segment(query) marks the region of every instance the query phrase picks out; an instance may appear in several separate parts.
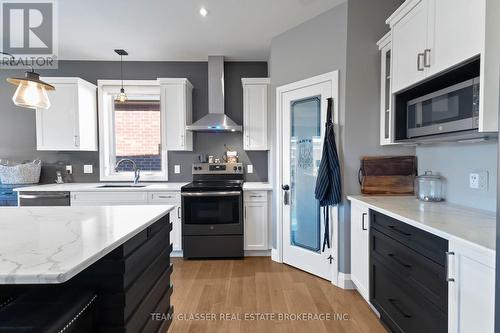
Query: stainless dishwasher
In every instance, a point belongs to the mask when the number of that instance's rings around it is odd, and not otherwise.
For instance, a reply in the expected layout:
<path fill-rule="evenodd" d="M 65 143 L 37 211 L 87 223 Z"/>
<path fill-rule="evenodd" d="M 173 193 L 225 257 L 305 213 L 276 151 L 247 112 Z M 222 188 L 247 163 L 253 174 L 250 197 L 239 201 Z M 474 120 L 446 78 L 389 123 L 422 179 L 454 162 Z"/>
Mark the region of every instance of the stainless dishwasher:
<path fill-rule="evenodd" d="M 27 191 L 23 191 L 19 193 L 19 206 L 70 206 L 70 192 L 46 192 L 32 191 L 34 192 Z"/>

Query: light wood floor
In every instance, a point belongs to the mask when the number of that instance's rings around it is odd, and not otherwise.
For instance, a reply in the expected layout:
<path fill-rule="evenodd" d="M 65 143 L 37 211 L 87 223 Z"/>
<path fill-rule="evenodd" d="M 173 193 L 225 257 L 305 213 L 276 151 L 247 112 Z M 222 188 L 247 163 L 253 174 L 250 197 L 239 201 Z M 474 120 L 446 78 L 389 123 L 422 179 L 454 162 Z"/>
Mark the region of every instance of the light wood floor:
<path fill-rule="evenodd" d="M 327 281 L 291 267 L 273 262 L 269 257 L 248 257 L 243 260 L 218 260 L 188 261 L 178 258 L 173 259 L 174 269 L 172 279 L 174 290 L 172 301 L 174 308 L 174 320 L 168 332 L 287 332 L 308 332 L 312 333 L 327 332 L 365 332 L 369 333 L 386 332 L 378 319 L 358 293 L 337 288 Z M 283 313 L 295 314 L 300 313 L 327 314 L 347 314 L 348 319 L 323 321 L 319 320 L 302 321 L 282 320 L 219 320 L 220 313 L 242 317 L 246 314 L 256 316 L 278 316 Z M 207 314 L 216 316 L 218 320 L 180 320 L 178 316 L 186 317 Z"/>

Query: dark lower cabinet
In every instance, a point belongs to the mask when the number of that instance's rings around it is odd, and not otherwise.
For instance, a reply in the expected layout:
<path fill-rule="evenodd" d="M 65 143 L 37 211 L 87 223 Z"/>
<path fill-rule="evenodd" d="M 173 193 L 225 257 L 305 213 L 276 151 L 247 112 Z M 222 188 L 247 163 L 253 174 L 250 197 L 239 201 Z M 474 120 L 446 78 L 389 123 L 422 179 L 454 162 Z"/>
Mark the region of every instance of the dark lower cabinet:
<path fill-rule="evenodd" d="M 448 249 L 448 242 L 441 238 L 379 213 L 371 210 L 370 245 L 370 302 L 379 311 L 382 321 L 394 332 L 423 332 L 428 333 L 447 332 L 448 324 L 448 287 L 446 279 L 446 271 L 445 254 Z"/>

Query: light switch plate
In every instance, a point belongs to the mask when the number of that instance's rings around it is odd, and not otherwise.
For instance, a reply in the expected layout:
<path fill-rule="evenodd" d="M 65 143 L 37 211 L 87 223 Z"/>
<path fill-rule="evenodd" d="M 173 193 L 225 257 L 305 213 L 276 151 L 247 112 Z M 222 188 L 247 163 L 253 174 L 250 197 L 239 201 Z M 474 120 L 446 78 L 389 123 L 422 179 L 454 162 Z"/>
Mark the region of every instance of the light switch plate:
<path fill-rule="evenodd" d="M 72 165 L 66 165 L 65 170 L 66 168 L 66 173 L 68 174 L 72 174 L 73 172 L 73 170 Z"/>
<path fill-rule="evenodd" d="M 174 165 L 174 173 L 176 174 L 180 174 L 181 171 L 179 170 L 181 170 L 180 165 Z"/>
<path fill-rule="evenodd" d="M 248 174 L 252 174 L 253 172 L 253 165 L 247 165 L 247 172 Z"/>
<path fill-rule="evenodd" d="M 93 165 L 84 165 L 84 174 L 92 174 L 93 172 Z"/>

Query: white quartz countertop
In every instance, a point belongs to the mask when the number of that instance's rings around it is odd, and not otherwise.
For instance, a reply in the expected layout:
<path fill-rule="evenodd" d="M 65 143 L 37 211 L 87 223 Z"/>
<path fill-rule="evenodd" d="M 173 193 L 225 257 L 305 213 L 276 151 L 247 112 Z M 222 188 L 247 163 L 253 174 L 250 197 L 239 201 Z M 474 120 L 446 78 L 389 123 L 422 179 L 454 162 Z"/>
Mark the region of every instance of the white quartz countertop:
<path fill-rule="evenodd" d="M 243 190 L 262 190 L 269 191 L 273 189 L 272 186 L 272 184 L 265 182 L 245 182 L 243 186 Z"/>
<path fill-rule="evenodd" d="M 94 192 L 98 191 L 107 192 L 115 192 L 124 191 L 128 192 L 132 191 L 137 192 L 159 192 L 180 191 L 182 186 L 186 185 L 188 183 L 146 183 L 141 185 L 147 185 L 143 187 L 108 187 L 104 188 L 100 186 L 108 184 L 118 184 L 116 183 L 66 183 L 64 184 L 53 184 L 37 185 L 25 187 L 15 188 L 14 191 L 31 191 L 41 192 L 45 191 L 50 192 L 60 191 L 67 192 Z M 272 184 L 265 182 L 245 182 L 243 186 L 243 190 L 272 190 Z"/>
<path fill-rule="evenodd" d="M 424 202 L 420 201 L 414 197 L 402 196 L 404 197 L 369 196 L 358 195 L 356 196 L 347 196 L 350 201 L 359 201 L 374 210 L 431 233 L 448 240 L 458 240 L 466 243 L 471 246 L 481 250 L 495 251 L 496 237 L 496 213 L 485 211 L 452 204 L 445 202 Z"/>
<path fill-rule="evenodd" d="M 65 183 L 63 184 L 51 184 L 30 186 L 28 187 L 15 188 L 14 191 L 48 191 L 50 192 L 55 191 L 78 192 L 89 192 L 102 191 L 113 192 L 124 191 L 147 192 L 176 191 L 180 191 L 181 187 L 188 183 L 144 183 L 139 185 L 147 185 L 143 187 L 108 187 L 104 188 L 100 186 L 108 184 L 118 184 L 116 183 Z"/>
<path fill-rule="evenodd" d="M 54 207 L 4 207 L 0 209 L 0 284 L 47 284 L 62 283 L 70 279 L 142 231 L 172 210 L 175 206 L 167 205 L 150 205 L 144 206 Z"/>

